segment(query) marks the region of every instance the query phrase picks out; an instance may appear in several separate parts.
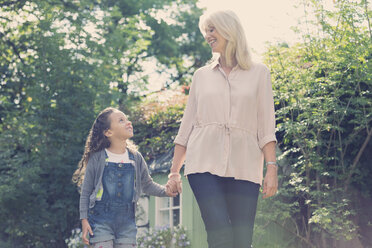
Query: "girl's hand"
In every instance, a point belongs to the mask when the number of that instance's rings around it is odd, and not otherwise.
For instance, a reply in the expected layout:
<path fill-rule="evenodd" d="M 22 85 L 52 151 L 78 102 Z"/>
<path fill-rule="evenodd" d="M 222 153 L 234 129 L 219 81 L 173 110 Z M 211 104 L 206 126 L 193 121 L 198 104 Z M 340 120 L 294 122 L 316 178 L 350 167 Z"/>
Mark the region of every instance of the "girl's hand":
<path fill-rule="evenodd" d="M 89 235 L 93 235 L 93 233 L 90 225 L 87 219 L 82 219 L 82 236 L 83 242 L 84 244 L 89 245 L 89 239 L 87 237 L 88 232 L 91 234 Z"/>
<path fill-rule="evenodd" d="M 166 186 L 166 194 L 170 197 L 174 197 L 178 195 L 178 192 L 173 192 L 168 184 Z"/>
<path fill-rule="evenodd" d="M 276 194 L 278 187 L 277 168 L 277 166 L 275 165 L 269 165 L 267 169 L 265 177 L 263 186 L 263 190 L 262 192 L 264 196 L 263 195 L 263 199 L 270 197 Z"/>

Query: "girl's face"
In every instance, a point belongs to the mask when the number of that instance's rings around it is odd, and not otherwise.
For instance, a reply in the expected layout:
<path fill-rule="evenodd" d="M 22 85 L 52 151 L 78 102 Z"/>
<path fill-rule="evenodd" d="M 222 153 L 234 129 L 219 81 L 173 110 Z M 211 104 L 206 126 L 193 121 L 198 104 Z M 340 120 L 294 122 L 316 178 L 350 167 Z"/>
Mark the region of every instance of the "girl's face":
<path fill-rule="evenodd" d="M 211 24 L 209 24 L 206 30 L 205 39 L 210 46 L 212 50 L 212 52 L 223 54 L 224 54 L 226 48 L 227 42 L 227 40 L 218 33 L 215 27 Z"/>
<path fill-rule="evenodd" d="M 109 138 L 113 138 L 121 140 L 125 140 L 130 138 L 133 137 L 133 129 L 132 124 L 124 113 L 120 111 L 113 111 L 109 117 L 110 121 L 110 129 L 105 132 L 105 135 Z"/>

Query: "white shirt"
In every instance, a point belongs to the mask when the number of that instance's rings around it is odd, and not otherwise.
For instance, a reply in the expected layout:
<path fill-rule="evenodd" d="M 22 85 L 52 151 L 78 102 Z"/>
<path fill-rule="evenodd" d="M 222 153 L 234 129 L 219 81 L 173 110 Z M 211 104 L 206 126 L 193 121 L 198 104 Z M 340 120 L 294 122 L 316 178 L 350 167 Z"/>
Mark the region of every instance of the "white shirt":
<path fill-rule="evenodd" d="M 105 149 L 106 152 L 108 157 L 108 162 L 119 163 L 131 163 L 131 160 L 130 162 L 128 152 L 127 149 L 124 153 L 118 154 L 110 152 L 108 149 Z"/>
<path fill-rule="evenodd" d="M 209 65 L 205 66 L 197 70 L 194 74 L 187 105 L 178 134 L 174 142 L 186 147 L 185 175 L 195 173 L 209 172 L 215 175 L 250 181 L 258 184 L 262 184 L 264 159 L 262 148 L 269 142 L 276 141 L 275 132 L 275 117 L 273 95 L 269 68 L 262 64 L 253 64 L 249 70 L 243 70 L 235 66 L 227 77 L 217 61 Z"/>

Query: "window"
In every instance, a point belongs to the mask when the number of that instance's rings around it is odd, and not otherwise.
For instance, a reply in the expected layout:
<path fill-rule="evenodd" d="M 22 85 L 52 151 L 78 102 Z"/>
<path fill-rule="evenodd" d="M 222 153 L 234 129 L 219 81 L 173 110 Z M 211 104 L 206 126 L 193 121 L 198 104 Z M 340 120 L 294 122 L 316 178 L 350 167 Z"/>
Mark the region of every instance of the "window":
<path fill-rule="evenodd" d="M 149 219 L 148 215 L 149 209 L 149 196 L 146 196 L 144 195 L 140 197 L 138 201 L 138 205 L 136 207 L 136 222 L 138 233 L 141 237 L 141 235 L 144 236 L 147 232 L 149 228 Z"/>
<path fill-rule="evenodd" d="M 173 227 L 178 225 L 181 224 L 181 198 L 180 194 L 173 198 L 169 197 L 156 197 L 155 210 L 155 225 L 158 226 L 168 226 Z"/>

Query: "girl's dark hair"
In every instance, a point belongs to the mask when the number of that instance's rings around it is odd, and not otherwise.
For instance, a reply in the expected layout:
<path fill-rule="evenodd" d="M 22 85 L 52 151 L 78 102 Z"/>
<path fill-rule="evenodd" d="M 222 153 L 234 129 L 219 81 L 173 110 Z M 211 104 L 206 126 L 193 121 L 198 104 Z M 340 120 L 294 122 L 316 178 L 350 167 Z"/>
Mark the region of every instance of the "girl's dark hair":
<path fill-rule="evenodd" d="M 84 153 L 78 165 L 78 169 L 73 173 L 72 181 L 80 187 L 83 181 L 88 160 L 92 154 L 110 146 L 110 142 L 108 138 L 103 133 L 110 128 L 110 121 L 109 116 L 115 111 L 117 111 L 117 109 L 109 107 L 100 112 L 93 124 L 90 130 L 86 141 Z"/>

